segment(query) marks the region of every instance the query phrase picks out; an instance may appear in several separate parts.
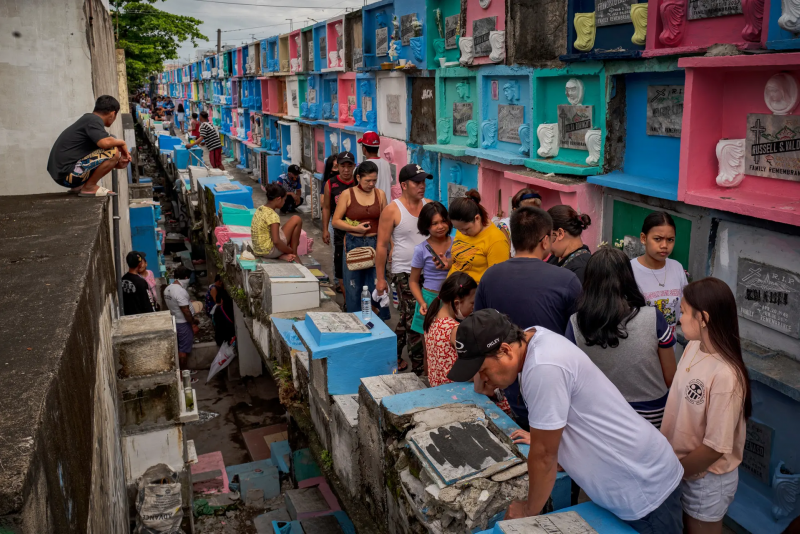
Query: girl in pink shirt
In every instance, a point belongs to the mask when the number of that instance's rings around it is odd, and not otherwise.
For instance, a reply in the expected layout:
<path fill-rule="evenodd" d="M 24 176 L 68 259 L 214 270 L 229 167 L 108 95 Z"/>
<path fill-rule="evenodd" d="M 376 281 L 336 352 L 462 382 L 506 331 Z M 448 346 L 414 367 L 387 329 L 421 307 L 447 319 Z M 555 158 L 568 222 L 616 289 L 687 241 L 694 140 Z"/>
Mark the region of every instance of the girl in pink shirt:
<path fill-rule="evenodd" d="M 736 302 L 730 288 L 720 280 L 711 277 L 688 284 L 683 291 L 680 321 L 684 335 L 690 341 L 682 356 L 670 389 L 661 429 L 684 467 L 682 502 L 685 530 L 689 534 L 722 532 L 722 520 L 735 496 L 738 483 L 738 467 L 742 460 L 746 431 L 745 420 L 751 416 L 751 401 L 749 376 L 741 354 Z"/>

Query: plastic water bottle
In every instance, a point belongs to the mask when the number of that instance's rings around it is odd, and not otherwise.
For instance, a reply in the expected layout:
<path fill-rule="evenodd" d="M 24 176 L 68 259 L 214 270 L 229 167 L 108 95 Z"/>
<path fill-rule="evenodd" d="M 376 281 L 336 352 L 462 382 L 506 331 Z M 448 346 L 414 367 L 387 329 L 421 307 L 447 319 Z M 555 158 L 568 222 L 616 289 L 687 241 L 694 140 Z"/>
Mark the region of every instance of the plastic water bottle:
<path fill-rule="evenodd" d="M 361 297 L 361 303 L 362 319 L 365 321 L 371 321 L 371 296 L 369 292 L 368 287 L 365 285 L 362 290 Z"/>
<path fill-rule="evenodd" d="M 399 299 L 396 287 L 394 283 L 391 284 L 392 300 L 393 306 L 396 310 L 399 306 Z"/>

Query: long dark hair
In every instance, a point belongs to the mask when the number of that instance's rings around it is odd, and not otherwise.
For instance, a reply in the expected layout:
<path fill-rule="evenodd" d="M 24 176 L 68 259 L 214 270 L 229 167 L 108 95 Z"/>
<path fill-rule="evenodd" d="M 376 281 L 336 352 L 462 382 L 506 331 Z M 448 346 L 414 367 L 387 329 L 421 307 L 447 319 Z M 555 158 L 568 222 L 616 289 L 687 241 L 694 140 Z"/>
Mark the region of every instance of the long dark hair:
<path fill-rule="evenodd" d="M 742 357 L 737 312 L 737 306 L 734 295 L 728 285 L 717 278 L 709 277 L 688 284 L 683 290 L 683 300 L 703 318 L 704 314 L 709 315 L 705 320 L 710 341 L 719 356 L 736 371 L 743 394 L 745 418 L 750 418 L 752 410 L 750 380 L 748 371 Z M 712 346 L 707 348 L 712 351 Z"/>
<path fill-rule="evenodd" d="M 489 225 L 489 217 L 485 208 L 480 204 L 481 196 L 477 190 L 471 189 L 465 193 L 465 196 L 454 199 L 450 205 L 449 210 L 450 220 L 468 223 L 474 221 L 475 217 L 480 215 L 483 226 Z"/>
<path fill-rule="evenodd" d="M 334 175 L 333 166 L 337 160 L 337 155 L 331 155 L 326 159 L 322 182 L 323 188 L 327 181 L 331 179 Z"/>
<path fill-rule="evenodd" d="M 452 305 L 455 300 L 466 298 L 472 291 L 477 289 L 477 284 L 471 276 L 463 272 L 456 272 L 447 277 L 438 294 L 428 307 L 423 324 L 423 330 L 427 333 L 435 319 L 441 308 L 442 302 Z"/>
<path fill-rule="evenodd" d="M 652 228 L 659 226 L 669 225 L 676 231 L 676 225 L 672 216 L 668 213 L 661 211 L 657 211 L 649 214 L 644 220 L 641 232 L 646 236 Z"/>
<path fill-rule="evenodd" d="M 553 220 L 553 230 L 564 229 L 571 237 L 577 237 L 581 235 L 582 231 L 588 228 L 591 223 L 591 218 L 586 214 L 578 214 L 576 210 L 570 206 L 566 205 L 558 205 L 550 208 L 548 212 L 551 216 Z"/>
<path fill-rule="evenodd" d="M 647 305 L 646 301 L 638 287 L 630 262 L 625 253 L 618 249 L 610 247 L 601 247 L 589 260 L 586 266 L 582 294 L 578 302 L 577 315 L 577 325 L 588 346 L 598 345 L 603 348 L 619 346 L 619 339 L 626 339 L 628 335 L 626 328 L 628 322 L 638 314 L 639 309 Z"/>

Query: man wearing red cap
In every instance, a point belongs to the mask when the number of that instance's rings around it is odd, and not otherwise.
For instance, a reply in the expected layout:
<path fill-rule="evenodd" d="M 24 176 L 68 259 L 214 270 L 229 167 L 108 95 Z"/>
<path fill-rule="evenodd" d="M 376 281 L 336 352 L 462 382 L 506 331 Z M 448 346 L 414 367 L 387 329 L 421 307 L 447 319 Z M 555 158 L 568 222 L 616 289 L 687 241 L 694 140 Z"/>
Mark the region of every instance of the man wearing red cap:
<path fill-rule="evenodd" d="M 376 188 L 381 189 L 386 195 L 387 202 L 392 200 L 391 190 L 392 182 L 391 167 L 387 161 L 380 158 L 379 150 L 380 144 L 380 137 L 375 131 L 366 131 L 358 141 L 362 147 L 362 153 L 365 160 L 369 160 L 376 164 L 379 170 Z"/>

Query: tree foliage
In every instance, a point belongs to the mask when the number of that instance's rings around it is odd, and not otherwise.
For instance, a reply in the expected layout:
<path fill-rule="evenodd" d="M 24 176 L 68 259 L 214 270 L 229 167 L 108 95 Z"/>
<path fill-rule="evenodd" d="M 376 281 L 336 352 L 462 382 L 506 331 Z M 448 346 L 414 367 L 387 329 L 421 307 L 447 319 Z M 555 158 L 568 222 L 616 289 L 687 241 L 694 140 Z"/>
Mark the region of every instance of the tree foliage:
<path fill-rule="evenodd" d="M 162 71 L 164 60 L 178 59 L 178 49 L 183 42 L 189 39 L 196 48 L 200 40 L 208 41 L 207 37 L 200 33 L 198 28 L 202 21 L 192 17 L 175 15 L 160 10 L 152 5 L 162 0 L 111 0 L 112 10 L 112 20 L 117 38 L 117 48 L 125 49 L 128 86 L 132 89 L 140 87 L 146 83 L 148 76 Z"/>

